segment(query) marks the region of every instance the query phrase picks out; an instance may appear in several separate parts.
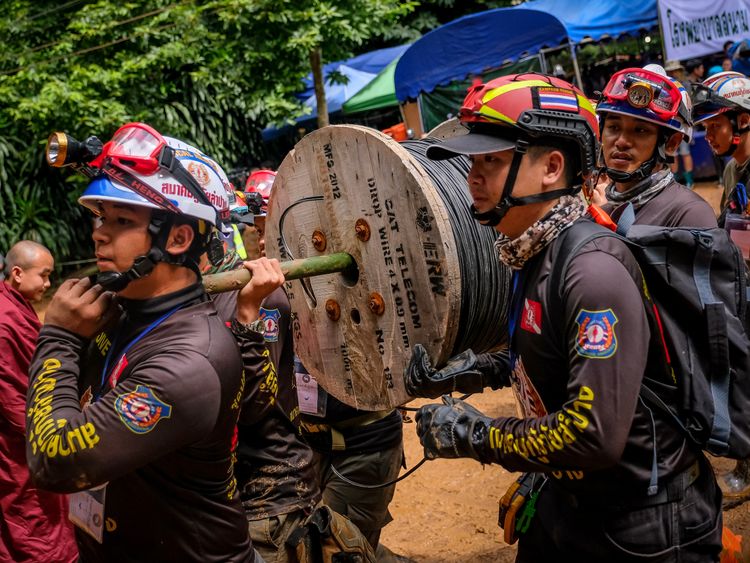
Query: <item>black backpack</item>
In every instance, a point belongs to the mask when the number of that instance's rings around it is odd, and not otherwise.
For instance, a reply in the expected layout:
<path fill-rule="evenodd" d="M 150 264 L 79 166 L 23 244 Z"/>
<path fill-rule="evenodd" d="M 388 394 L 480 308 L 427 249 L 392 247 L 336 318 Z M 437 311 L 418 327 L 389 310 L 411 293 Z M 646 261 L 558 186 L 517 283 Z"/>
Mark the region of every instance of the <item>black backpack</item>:
<path fill-rule="evenodd" d="M 652 226 L 632 225 L 634 215 L 632 207 L 622 215 L 617 234 L 591 221 L 579 221 L 561 233 L 555 250 L 563 259 L 555 261 L 549 278 L 550 296 L 560 304 L 553 309 L 562 312 L 562 283 L 570 261 L 586 243 L 600 237 L 615 237 L 624 241 L 639 264 L 654 306 L 648 313 L 652 327 L 652 337 L 661 339 L 660 346 L 675 386 L 644 378 L 640 394 L 643 399 L 666 414 L 694 444 L 714 455 L 743 459 L 750 457 L 750 344 L 746 322 L 747 290 L 745 263 L 740 252 L 723 229 L 669 228 Z M 648 297 L 644 296 L 644 306 L 651 307 Z"/>

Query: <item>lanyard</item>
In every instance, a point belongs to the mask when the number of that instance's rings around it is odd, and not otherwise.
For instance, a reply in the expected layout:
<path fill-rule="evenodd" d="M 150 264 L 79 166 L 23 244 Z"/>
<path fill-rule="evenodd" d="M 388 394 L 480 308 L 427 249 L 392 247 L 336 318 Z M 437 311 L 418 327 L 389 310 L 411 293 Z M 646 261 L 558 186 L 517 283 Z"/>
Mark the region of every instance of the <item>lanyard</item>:
<path fill-rule="evenodd" d="M 182 305 L 178 305 L 154 321 L 132 340 L 125 347 L 115 365 L 117 365 L 130 349 L 134 345 L 178 310 L 180 309 Z M 98 400 L 104 394 L 105 384 L 109 371 L 109 367 L 112 354 L 118 342 L 119 333 L 115 338 L 107 354 L 102 372 L 99 392 L 94 400 Z"/>
<path fill-rule="evenodd" d="M 509 346 L 511 369 L 515 368 L 516 353 L 514 347 L 514 337 L 521 314 L 522 297 L 524 282 L 524 275 L 525 271 L 523 269 L 514 271 L 512 277 L 512 293 L 510 309 L 509 326 Z"/>

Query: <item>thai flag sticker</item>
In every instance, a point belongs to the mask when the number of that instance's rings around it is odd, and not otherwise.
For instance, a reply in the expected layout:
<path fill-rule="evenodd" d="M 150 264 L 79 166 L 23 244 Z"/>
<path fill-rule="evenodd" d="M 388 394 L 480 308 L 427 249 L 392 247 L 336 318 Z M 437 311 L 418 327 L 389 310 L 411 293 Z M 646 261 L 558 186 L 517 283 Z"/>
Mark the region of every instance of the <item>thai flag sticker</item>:
<path fill-rule="evenodd" d="M 537 90 L 538 102 L 539 109 L 562 111 L 568 111 L 578 113 L 579 109 L 578 101 L 575 92 L 565 89 L 552 87 L 548 88 L 544 87 Z"/>

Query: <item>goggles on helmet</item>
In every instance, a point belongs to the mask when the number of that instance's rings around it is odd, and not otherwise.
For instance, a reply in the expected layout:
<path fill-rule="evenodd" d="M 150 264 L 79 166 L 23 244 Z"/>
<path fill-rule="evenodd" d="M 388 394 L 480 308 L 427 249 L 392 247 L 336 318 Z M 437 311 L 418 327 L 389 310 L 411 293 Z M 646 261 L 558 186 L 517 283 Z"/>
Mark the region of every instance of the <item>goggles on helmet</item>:
<path fill-rule="evenodd" d="M 702 116 L 706 114 L 716 114 L 738 109 L 737 105 L 717 93 L 709 87 L 702 84 L 695 84 L 692 94 L 693 106 L 695 111 Z"/>
<path fill-rule="evenodd" d="M 151 127 L 142 123 L 130 123 L 118 128 L 112 139 L 103 146 L 102 151 L 90 164 L 101 169 L 106 174 L 158 206 L 179 214 L 181 210 L 165 197 L 142 182 L 135 175 L 150 176 L 163 169 L 168 172 L 186 188 L 197 201 L 215 208 L 193 176 L 181 163 L 163 136 Z M 228 218 L 228 210 L 222 213 L 216 210 L 217 216 L 215 223 L 217 226 Z"/>
<path fill-rule="evenodd" d="M 633 108 L 650 110 L 662 120 L 667 121 L 678 116 L 682 99 L 679 89 L 669 78 L 648 70 L 633 68 L 620 71 L 614 74 L 603 93 L 602 101 L 627 101 Z"/>
<path fill-rule="evenodd" d="M 142 175 L 151 175 L 157 172 L 161 166 L 161 156 L 168 142 L 155 130 L 144 123 L 129 123 L 119 128 L 115 133 L 112 139 L 104 145 L 101 155 L 96 159 L 102 161 L 108 158 L 116 165 Z"/>

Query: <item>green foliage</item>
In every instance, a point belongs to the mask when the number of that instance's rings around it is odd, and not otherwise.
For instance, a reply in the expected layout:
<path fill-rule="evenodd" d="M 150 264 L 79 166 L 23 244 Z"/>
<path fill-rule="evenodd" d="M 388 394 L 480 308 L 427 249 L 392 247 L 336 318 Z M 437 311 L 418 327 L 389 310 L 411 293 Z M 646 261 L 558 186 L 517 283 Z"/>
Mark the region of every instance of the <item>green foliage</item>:
<path fill-rule="evenodd" d="M 227 169 L 245 167 L 266 157 L 260 142 L 260 128 L 269 123 L 286 121 L 303 112 L 294 95 L 301 88 L 301 79 L 309 73 L 309 50 L 320 46 L 326 62 L 348 57 L 377 35 L 382 34 L 413 9 L 414 3 L 394 0 L 131 0 L 116 2 L 107 0 L 5 0 L 0 32 L 4 44 L 0 59 L 0 247 L 5 249 L 21 237 L 35 238 L 52 249 L 58 261 L 90 255 L 87 220 L 75 202 L 86 181 L 66 171 L 50 170 L 43 161 L 44 141 L 53 130 L 64 130 L 80 140 L 93 134 L 106 141 L 120 124 L 135 120 L 147 122 L 165 134 L 184 139 L 208 153 Z"/>

